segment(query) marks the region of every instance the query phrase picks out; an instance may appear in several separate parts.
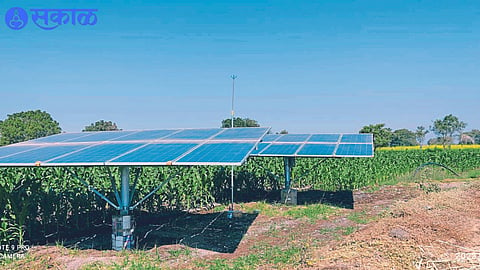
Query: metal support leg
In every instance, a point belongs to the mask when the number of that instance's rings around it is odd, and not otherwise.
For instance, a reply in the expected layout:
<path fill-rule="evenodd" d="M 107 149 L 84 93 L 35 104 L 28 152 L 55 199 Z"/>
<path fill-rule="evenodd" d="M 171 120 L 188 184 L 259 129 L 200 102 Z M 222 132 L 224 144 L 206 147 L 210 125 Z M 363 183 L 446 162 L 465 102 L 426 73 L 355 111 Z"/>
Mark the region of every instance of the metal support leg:
<path fill-rule="evenodd" d="M 291 189 L 291 175 L 292 169 L 294 165 L 294 161 L 295 161 L 294 157 L 284 157 L 285 182 L 285 187 L 281 192 L 281 200 L 286 204 L 296 205 L 297 203 L 297 191 L 293 189 Z"/>
<path fill-rule="evenodd" d="M 231 204 L 229 208 L 229 211 L 227 212 L 227 216 L 229 219 L 233 218 L 234 208 L 234 168 L 232 165 L 231 170 L 231 181 L 230 185 L 231 189 Z"/>
<path fill-rule="evenodd" d="M 98 195 L 98 196 L 104 200 L 113 207 L 118 210 L 122 209 L 120 204 L 118 201 L 119 205 L 118 206 L 116 205 L 104 195 L 102 194 L 92 186 L 89 184 L 75 172 L 73 172 L 67 168 L 65 168 L 65 170 L 87 187 L 89 191 L 91 191 Z"/>
<path fill-rule="evenodd" d="M 284 161 L 285 179 L 285 189 L 290 189 L 291 183 L 291 172 L 294 165 L 294 158 L 292 157 L 284 157 Z"/>
<path fill-rule="evenodd" d="M 120 213 L 123 217 L 123 215 L 128 215 L 129 211 L 130 197 L 130 187 L 129 182 L 130 178 L 129 176 L 130 168 L 125 166 L 126 167 L 120 167 L 121 179 L 121 209 Z"/>

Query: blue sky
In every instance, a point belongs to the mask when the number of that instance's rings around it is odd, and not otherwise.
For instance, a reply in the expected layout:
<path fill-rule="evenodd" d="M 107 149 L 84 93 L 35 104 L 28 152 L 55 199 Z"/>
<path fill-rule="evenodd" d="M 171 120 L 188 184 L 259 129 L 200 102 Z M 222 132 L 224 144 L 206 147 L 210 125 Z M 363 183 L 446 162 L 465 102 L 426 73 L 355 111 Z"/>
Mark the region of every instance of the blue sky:
<path fill-rule="evenodd" d="M 86 125 L 101 119 L 114 121 L 124 130 L 188 127 L 218 127 L 222 119 L 230 117 L 232 81 L 229 75 L 236 74 L 235 112 L 238 116 L 256 119 L 262 126 L 271 126 L 274 132 L 286 128 L 290 133 L 313 132 L 357 132 L 364 125 L 382 123 L 393 129 L 407 128 L 413 130 L 419 125 L 430 126 L 434 120 L 451 113 L 468 123 L 467 130 L 480 129 L 480 1 L 472 1 L 261 1 L 37 1 L 5 0 L 0 2 L 0 120 L 15 112 L 39 109 L 49 112 L 65 132 L 81 131 Z M 5 14 L 11 7 L 32 8 L 97 8 L 97 25 L 87 26 L 66 24 L 50 31 L 42 30 L 30 21 L 22 30 L 12 30 L 5 25 Z"/>

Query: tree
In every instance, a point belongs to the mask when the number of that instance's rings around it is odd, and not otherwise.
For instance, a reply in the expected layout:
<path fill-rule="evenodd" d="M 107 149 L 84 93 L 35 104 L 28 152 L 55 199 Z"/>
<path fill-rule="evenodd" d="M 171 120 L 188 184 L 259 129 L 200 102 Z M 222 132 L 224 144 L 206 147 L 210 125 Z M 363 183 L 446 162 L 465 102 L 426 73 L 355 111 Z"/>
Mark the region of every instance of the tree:
<path fill-rule="evenodd" d="M 395 130 L 392 135 L 392 139 L 390 145 L 393 146 L 410 146 L 417 145 L 415 133 L 407 129 L 398 129 L 400 130 Z"/>
<path fill-rule="evenodd" d="M 431 129 L 440 139 L 444 149 L 448 143 L 449 147 L 451 143 L 447 138 L 449 137 L 453 139 L 455 134 L 461 132 L 465 128 L 467 124 L 459 120 L 456 116 L 450 114 L 441 119 L 435 120 Z"/>
<path fill-rule="evenodd" d="M 459 144 L 474 144 L 475 142 L 474 138 L 473 137 L 468 135 L 464 133 L 465 134 L 461 134 L 459 142 Z"/>
<path fill-rule="evenodd" d="M 21 142 L 60 133 L 61 129 L 58 122 L 53 119 L 50 114 L 44 111 L 36 110 L 34 111 L 28 111 L 16 113 L 7 116 L 7 117 L 0 125 L 0 145 L 3 145 Z"/>
<path fill-rule="evenodd" d="M 83 131 L 82 129 L 83 132 L 88 131 L 117 131 L 119 130 L 116 124 L 111 121 L 109 121 L 99 120 L 98 122 L 92 123 L 88 126 L 87 125 Z"/>
<path fill-rule="evenodd" d="M 260 126 L 257 121 L 252 119 L 246 118 L 235 117 L 233 123 L 234 121 L 234 127 L 258 127 Z M 222 120 L 221 127 L 224 128 L 230 128 L 231 126 L 231 119 L 229 118 L 227 119 Z"/>
<path fill-rule="evenodd" d="M 438 138 L 432 138 L 427 142 L 429 146 L 430 145 L 440 145 L 449 144 L 453 143 L 453 138 L 449 137 L 444 138 L 440 137 L 436 137 Z"/>
<path fill-rule="evenodd" d="M 471 130 L 473 131 L 465 132 L 464 134 L 469 136 L 474 139 L 474 143 L 476 144 L 480 144 L 480 130 L 476 129 Z"/>
<path fill-rule="evenodd" d="M 288 131 L 284 129 L 282 130 L 277 134 L 288 134 Z"/>
<path fill-rule="evenodd" d="M 389 146 L 393 136 L 392 132 L 390 128 L 386 128 L 384 123 L 380 124 L 375 124 L 367 126 L 365 126 L 358 132 L 361 133 L 372 133 L 374 137 L 374 147 L 382 147 Z"/>
<path fill-rule="evenodd" d="M 418 126 L 415 132 L 415 136 L 416 140 L 420 146 L 420 150 L 422 147 L 423 143 L 425 139 L 426 134 L 429 132 L 424 126 Z"/>

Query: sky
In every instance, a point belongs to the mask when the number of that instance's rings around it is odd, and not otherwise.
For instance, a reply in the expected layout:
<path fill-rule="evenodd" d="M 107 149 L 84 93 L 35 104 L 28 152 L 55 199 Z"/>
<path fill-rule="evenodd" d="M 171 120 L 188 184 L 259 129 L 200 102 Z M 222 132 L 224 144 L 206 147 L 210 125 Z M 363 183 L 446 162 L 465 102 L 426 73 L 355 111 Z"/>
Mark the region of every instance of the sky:
<path fill-rule="evenodd" d="M 254 119 L 276 132 L 285 129 L 292 133 L 317 132 L 321 133 L 358 132 L 364 125 L 384 123 L 393 130 L 404 128 L 415 130 L 417 126 L 430 126 L 434 120 L 452 114 L 468 124 L 466 130 L 480 129 L 480 1 L 405 0 L 373 1 L 301 1 L 263 1 L 42 1 L 0 0 L 0 120 L 16 112 L 38 109 L 49 112 L 65 132 L 77 132 L 97 120 L 113 121 L 123 130 L 219 127 L 222 119 L 230 117 L 232 97 L 232 74 L 236 75 L 234 103 L 236 116 Z M 34 24 L 31 9 L 96 9 L 97 22 L 93 25 L 63 24 L 52 30 L 45 30 Z M 8 11 L 14 7 L 24 8 L 29 20 L 22 29 L 14 30 L 7 27 Z"/>

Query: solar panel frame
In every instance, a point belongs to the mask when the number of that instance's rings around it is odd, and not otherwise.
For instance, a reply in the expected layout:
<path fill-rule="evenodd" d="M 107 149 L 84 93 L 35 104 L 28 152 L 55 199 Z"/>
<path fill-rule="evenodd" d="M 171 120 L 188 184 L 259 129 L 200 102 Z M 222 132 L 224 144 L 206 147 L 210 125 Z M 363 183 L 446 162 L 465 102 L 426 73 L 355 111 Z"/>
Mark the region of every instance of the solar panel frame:
<path fill-rule="evenodd" d="M 348 133 L 344 134 L 325 133 L 323 134 L 291 134 L 272 136 L 265 136 L 266 139 L 260 143 L 261 147 L 251 153 L 250 156 L 281 157 L 352 157 L 374 157 L 373 138 L 373 134 L 352 134 Z M 274 145 L 295 145 L 298 144 L 302 144 L 293 155 L 280 152 L 273 152 L 271 147 Z M 349 145 L 366 145 L 356 153 L 347 153 L 341 152 L 337 154 L 339 146 L 348 144 Z M 325 149 L 320 145 L 330 145 L 329 148 L 334 147 L 333 151 L 322 151 Z M 302 150 L 311 148 L 310 149 L 318 148 L 319 152 Z M 291 138 L 300 138 L 296 141 L 292 140 Z M 290 135 L 288 139 L 283 136 Z M 271 151 L 267 151 L 270 147 Z M 344 151 L 342 147 L 340 151 Z"/>
<path fill-rule="evenodd" d="M 31 152 L 35 154 L 36 149 L 67 146 L 75 149 L 70 152 L 62 152 L 55 156 L 49 156 L 47 160 L 39 160 L 33 157 L 27 162 L 16 162 L 13 158 L 7 162 L 0 162 L 0 167 L 63 166 L 130 166 L 185 165 L 242 165 L 270 128 L 236 128 L 232 129 L 212 128 L 209 129 L 172 129 L 137 131 L 84 132 L 80 133 L 64 133 L 6 146 L 0 148 L 0 158 Z M 215 160 L 211 161 L 192 162 L 180 161 L 182 157 L 186 156 L 207 143 L 224 144 L 233 143 L 247 144 L 248 148 L 234 149 L 242 158 L 228 159 L 221 160 L 221 155 Z M 157 158 L 152 158 L 152 163 L 142 158 L 140 162 L 128 161 L 125 156 L 132 155 L 137 151 L 145 151 L 157 144 L 176 144 L 183 145 L 186 151 L 168 161 Z M 218 136 L 228 131 L 228 136 Z M 117 147 L 127 147 L 121 151 Z M 105 150 L 112 150 L 109 155 Z M 159 136 L 153 135 L 157 132 Z M 240 135 L 235 138 L 235 134 Z M 95 137 L 99 141 L 94 141 Z"/>

